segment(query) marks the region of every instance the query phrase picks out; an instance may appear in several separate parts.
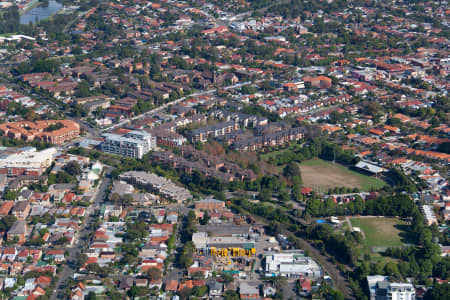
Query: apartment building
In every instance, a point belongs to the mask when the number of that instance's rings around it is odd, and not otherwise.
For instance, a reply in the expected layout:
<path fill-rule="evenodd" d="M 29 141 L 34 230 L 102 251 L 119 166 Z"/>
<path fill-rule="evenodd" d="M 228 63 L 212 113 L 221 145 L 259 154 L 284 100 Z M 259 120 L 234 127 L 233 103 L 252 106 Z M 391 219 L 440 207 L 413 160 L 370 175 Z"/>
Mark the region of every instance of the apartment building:
<path fill-rule="evenodd" d="M 23 220 L 17 220 L 12 226 L 7 233 L 7 240 L 10 241 L 14 241 L 16 237 L 19 244 L 24 244 L 25 242 L 25 238 L 27 231 L 27 225 L 25 221 Z"/>
<path fill-rule="evenodd" d="M 261 136 L 257 136 L 242 140 L 237 141 L 232 144 L 232 148 L 240 152 L 251 151 L 256 151 L 263 148 L 268 147 L 278 147 L 293 141 L 298 141 L 304 137 L 304 128 L 299 127 L 295 128 L 292 128 L 285 130 L 272 133 Z"/>
<path fill-rule="evenodd" d="M 21 139 L 27 141 L 39 140 L 43 142 L 47 142 L 53 144 L 62 144 L 65 142 L 73 139 L 79 137 L 80 131 L 80 127 L 78 123 L 68 120 L 42 120 L 33 122 L 27 121 L 15 122 L 0 124 L 0 134 L 15 139 Z"/>
<path fill-rule="evenodd" d="M 191 198 L 190 192 L 186 189 L 176 185 L 171 181 L 163 177 L 158 176 L 154 174 L 140 171 L 130 171 L 124 173 L 119 176 L 119 179 L 125 181 L 130 184 L 136 185 L 144 188 L 151 192 L 157 193 L 163 197 L 174 201 L 181 202 Z"/>
<path fill-rule="evenodd" d="M 217 124 L 193 130 L 187 134 L 192 143 L 199 142 L 206 142 L 210 137 L 214 138 L 219 137 L 237 130 L 239 129 L 239 123 L 232 121 L 228 121 Z"/>
<path fill-rule="evenodd" d="M 123 156 L 141 159 L 143 156 L 145 154 L 151 150 L 156 147 L 156 138 L 149 133 L 142 131 L 132 131 L 122 136 L 115 134 L 105 134 L 104 137 L 105 139 L 101 146 L 102 151 L 105 152 Z"/>
<path fill-rule="evenodd" d="M 377 275 L 372 276 L 367 276 L 367 281 L 370 293 L 370 300 L 415 300 L 415 289 L 413 285 L 409 283 L 394 283 L 389 281 L 389 277 L 385 276 Z"/>
<path fill-rule="evenodd" d="M 17 201 L 14 206 L 12 210 L 11 209 L 11 214 L 17 218 L 19 220 L 25 220 L 26 218 L 29 214 L 31 207 L 29 202 L 27 201 Z"/>

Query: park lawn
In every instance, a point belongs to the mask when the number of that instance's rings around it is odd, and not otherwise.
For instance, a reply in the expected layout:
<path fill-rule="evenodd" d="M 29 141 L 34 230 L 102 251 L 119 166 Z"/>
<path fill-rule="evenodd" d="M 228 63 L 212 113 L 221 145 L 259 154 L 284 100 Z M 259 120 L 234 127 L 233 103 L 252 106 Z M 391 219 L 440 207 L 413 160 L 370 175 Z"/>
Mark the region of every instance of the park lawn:
<path fill-rule="evenodd" d="M 365 238 L 363 243 L 370 248 L 375 247 L 385 248 L 383 247 L 395 247 L 404 245 L 401 235 L 402 230 L 396 227 L 396 225 L 406 225 L 405 222 L 396 218 L 371 217 L 369 218 L 351 218 L 351 222 L 353 227 L 359 227 L 364 234 Z"/>
<path fill-rule="evenodd" d="M 287 151 L 294 151 L 301 147 L 299 144 L 295 143 L 291 143 L 287 148 L 273 151 L 263 154 L 260 156 L 264 159 L 267 160 L 272 157 L 273 158 L 274 158 L 278 155 L 283 153 Z"/>
<path fill-rule="evenodd" d="M 361 191 L 377 190 L 383 187 L 386 183 L 381 179 L 354 171 L 340 164 L 320 159 L 313 159 L 300 163 L 301 172 L 304 185 L 319 191 L 325 192 L 331 188 L 340 187 L 357 188 Z"/>

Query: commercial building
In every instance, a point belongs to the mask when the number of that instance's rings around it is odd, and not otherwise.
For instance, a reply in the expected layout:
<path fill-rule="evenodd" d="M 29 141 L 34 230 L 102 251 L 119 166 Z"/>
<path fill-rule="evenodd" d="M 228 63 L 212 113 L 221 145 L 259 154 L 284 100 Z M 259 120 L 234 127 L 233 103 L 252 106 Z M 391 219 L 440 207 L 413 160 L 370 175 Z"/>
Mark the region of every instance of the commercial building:
<path fill-rule="evenodd" d="M 149 133 L 141 131 L 132 131 L 122 136 L 115 134 L 105 134 L 104 137 L 105 139 L 101 146 L 102 151 L 105 152 L 123 156 L 141 159 L 143 156 L 145 154 L 151 150 L 156 147 L 156 139 Z"/>
<path fill-rule="evenodd" d="M 267 253 L 265 256 L 265 271 L 267 277 L 274 276 L 299 277 L 318 278 L 322 276 L 322 272 L 320 267 L 312 258 L 305 256 L 303 251 L 299 250 L 290 250 L 286 251 Z"/>
<path fill-rule="evenodd" d="M 256 253 L 255 249 L 254 240 L 245 237 L 239 236 L 209 236 L 208 232 L 197 232 L 192 235 L 192 241 L 196 248 L 197 252 L 208 255 L 217 256 L 231 257 L 252 256 Z"/>
<path fill-rule="evenodd" d="M 47 142 L 53 144 L 62 144 L 65 142 L 73 139 L 79 137 L 80 131 L 80 127 L 78 123 L 68 120 L 42 120 L 33 122 L 27 121 L 15 122 L 0 124 L 0 131 L 2 135 L 16 139 L 21 139 L 27 141 L 39 140 L 43 142 Z"/>
<path fill-rule="evenodd" d="M 41 151 L 36 151 L 36 148 L 26 148 L 19 152 L 7 155 L 0 157 L 0 173 L 8 176 L 9 177 L 13 177 L 23 175 L 31 175 L 38 176 L 45 172 L 47 168 L 51 166 L 52 163 L 57 152 L 56 148 L 51 148 Z"/>
<path fill-rule="evenodd" d="M 184 201 L 192 197 L 188 190 L 182 187 L 178 186 L 171 181 L 163 177 L 150 173 L 139 171 L 131 171 L 123 173 L 118 178 L 130 184 L 137 185 L 144 188 L 149 191 L 156 193 L 160 195 L 164 198 L 175 201 L 180 202 Z"/>
<path fill-rule="evenodd" d="M 415 289 L 413 285 L 409 283 L 393 283 L 389 281 L 389 277 L 378 275 L 373 276 L 367 276 L 367 281 L 370 293 L 370 300 L 415 300 Z"/>

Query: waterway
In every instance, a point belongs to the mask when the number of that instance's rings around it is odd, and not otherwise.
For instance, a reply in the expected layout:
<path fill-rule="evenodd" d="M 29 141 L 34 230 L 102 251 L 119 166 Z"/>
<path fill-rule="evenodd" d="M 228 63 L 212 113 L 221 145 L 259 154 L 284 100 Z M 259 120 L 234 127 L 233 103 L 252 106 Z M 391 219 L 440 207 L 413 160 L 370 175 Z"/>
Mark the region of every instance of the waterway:
<path fill-rule="evenodd" d="M 39 5 L 34 7 L 22 15 L 20 17 L 20 24 L 29 24 L 30 22 L 34 23 L 41 20 L 45 19 L 56 13 L 61 9 L 63 8 L 63 5 L 53 0 L 49 0 L 51 1 L 48 1 L 48 6 L 42 7 L 44 6 Z"/>

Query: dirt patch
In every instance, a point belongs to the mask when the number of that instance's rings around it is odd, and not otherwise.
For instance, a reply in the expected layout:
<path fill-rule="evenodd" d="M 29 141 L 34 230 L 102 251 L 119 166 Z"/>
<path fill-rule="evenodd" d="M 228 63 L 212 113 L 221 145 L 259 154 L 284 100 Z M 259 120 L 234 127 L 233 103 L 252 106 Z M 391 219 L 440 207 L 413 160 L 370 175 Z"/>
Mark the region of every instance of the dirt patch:
<path fill-rule="evenodd" d="M 344 170 L 336 166 L 330 165 L 300 165 L 303 182 L 304 185 L 315 189 L 317 188 L 326 189 L 338 187 L 361 188 L 362 184 L 360 178 L 351 174 Z"/>

